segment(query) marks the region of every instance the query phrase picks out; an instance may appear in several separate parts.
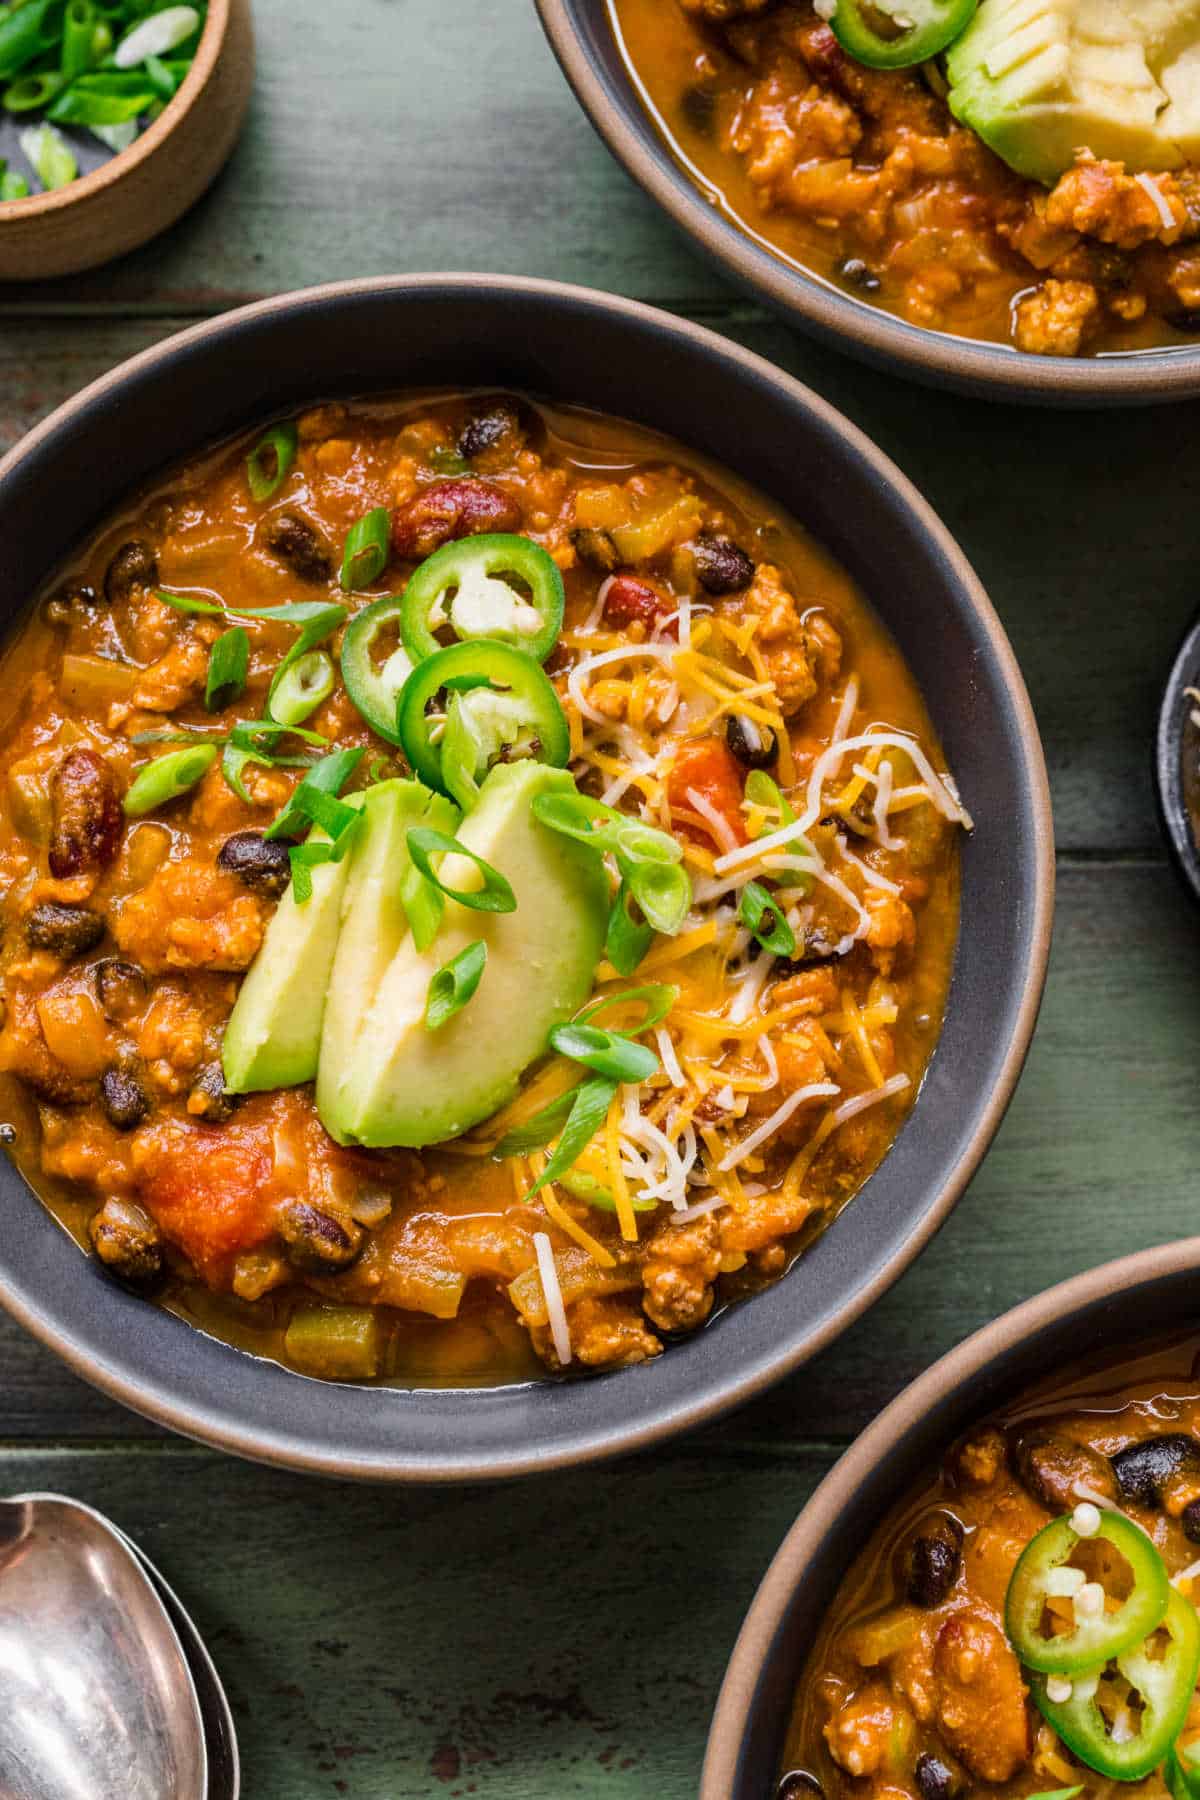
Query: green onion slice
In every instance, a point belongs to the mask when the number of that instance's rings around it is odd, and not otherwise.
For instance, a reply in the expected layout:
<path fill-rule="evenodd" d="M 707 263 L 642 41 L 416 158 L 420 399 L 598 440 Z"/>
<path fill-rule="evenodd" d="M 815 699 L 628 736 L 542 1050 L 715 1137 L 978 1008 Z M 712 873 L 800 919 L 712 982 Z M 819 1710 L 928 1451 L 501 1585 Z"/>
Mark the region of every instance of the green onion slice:
<path fill-rule="evenodd" d="M 336 750 L 315 764 L 293 792 L 285 806 L 263 835 L 270 839 L 293 835 L 313 820 L 308 810 L 309 798 L 315 789 L 336 797 L 365 754 L 365 747 L 355 747 Z"/>
<path fill-rule="evenodd" d="M 517 903 L 512 887 L 502 874 L 457 839 L 431 827 L 414 827 L 407 831 L 407 843 L 412 862 L 424 877 L 446 896 L 473 910 L 506 914 L 516 910 Z M 456 853 L 466 857 L 480 870 L 484 885 L 474 890 L 456 890 L 444 883 L 432 867 L 431 856 L 440 853 Z"/>
<path fill-rule="evenodd" d="M 217 751 L 215 745 L 208 744 L 169 753 L 152 761 L 139 770 L 124 798 L 123 807 L 127 816 L 140 816 L 180 796 L 200 781 L 216 759 Z"/>
<path fill-rule="evenodd" d="M 636 1037 L 662 1023 L 666 1018 L 679 997 L 679 987 L 667 984 L 650 984 L 643 986 L 621 990 L 595 1000 L 578 1014 L 574 1023 L 582 1025 L 591 1021 L 608 1009 L 637 1003 L 644 1007 L 644 1014 L 636 1023 L 626 1028 L 622 1035 Z"/>
<path fill-rule="evenodd" d="M 611 1190 L 595 1177 L 579 1170 L 571 1170 L 559 1175 L 559 1184 L 575 1198 L 596 1209 L 611 1213 L 616 1213 L 616 1202 Z M 657 1211 L 659 1200 L 645 1197 L 631 1191 L 628 1202 L 635 1213 L 648 1213 Z"/>
<path fill-rule="evenodd" d="M 346 538 L 340 580 L 343 591 L 354 592 L 369 587 L 380 577 L 387 564 L 390 546 L 391 513 L 387 507 L 378 507 L 367 513 L 352 526 Z"/>
<path fill-rule="evenodd" d="M 537 796 L 532 804 L 534 815 L 550 828 L 613 855 L 622 879 L 622 887 L 638 905 L 650 930 L 672 935 L 678 931 L 691 906 L 691 881 L 682 865 L 683 848 L 672 836 L 582 794 L 549 793 Z M 633 922 L 626 911 L 624 922 L 617 924 L 618 954 L 631 955 Z M 625 974 L 631 973 L 635 963 L 624 966 L 613 962 Z"/>
<path fill-rule="evenodd" d="M 426 1028 L 432 1032 L 442 1028 L 467 1005 L 478 988 L 487 961 L 487 946 L 482 940 L 476 940 L 436 971 L 429 984 L 424 1019 Z"/>
<path fill-rule="evenodd" d="M 623 1083 L 640 1083 L 659 1071 L 660 1063 L 656 1054 L 620 1033 L 605 1031 L 587 1024 L 571 1023 L 554 1027 L 549 1034 L 549 1044 L 558 1054 L 572 1059 L 597 1073 Z"/>
<path fill-rule="evenodd" d="M 157 589 L 157 598 L 177 610 L 186 614 L 223 616 L 227 609 L 219 603 L 189 595 L 180 595 Z"/>
<path fill-rule="evenodd" d="M 288 422 L 272 428 L 263 436 L 247 458 L 247 478 L 253 500 L 260 503 L 270 499 L 281 488 L 294 463 L 299 442 L 295 423 Z"/>
<path fill-rule="evenodd" d="M 333 690 L 335 679 L 333 664 L 325 651 L 313 650 L 299 656 L 288 668 L 281 670 L 273 684 L 273 696 L 269 701 L 272 712 L 280 723 L 290 726 L 298 724 L 326 700 Z"/>
<path fill-rule="evenodd" d="M 494 1160 L 501 1160 L 514 1155 L 522 1155 L 543 1147 L 556 1136 L 568 1116 L 583 1083 L 580 1082 L 552 1100 L 524 1123 L 505 1134 L 494 1146 L 492 1156 Z"/>
<path fill-rule="evenodd" d="M 529 1199 L 545 1185 L 556 1180 L 579 1159 L 602 1125 L 619 1084 L 609 1077 L 593 1076 L 574 1091 L 573 1104 L 555 1148 L 538 1179 L 529 1191 Z"/>
<path fill-rule="evenodd" d="M 234 627 L 221 635 L 213 645 L 210 652 L 205 692 L 205 707 L 210 712 L 220 711 L 240 698 L 245 689 L 249 658 L 249 638 L 243 627 Z"/>
<path fill-rule="evenodd" d="M 19 140 L 22 151 L 34 168 L 45 189 L 49 191 L 68 185 L 78 175 L 78 165 L 74 154 L 66 140 L 53 124 L 44 121 L 40 124 L 22 131 Z"/>
<path fill-rule="evenodd" d="M 68 82 L 89 68 L 95 59 L 96 30 L 100 20 L 93 0 L 68 0 L 63 16 L 60 67 L 62 78 Z"/>
<path fill-rule="evenodd" d="M 752 770 L 747 777 L 744 790 L 746 799 L 764 810 L 778 811 L 780 827 L 795 822 L 796 815 L 776 781 L 765 770 Z M 766 826 L 765 831 L 774 830 L 774 826 Z"/>
<path fill-rule="evenodd" d="M 796 940 L 793 932 L 777 903 L 767 889 L 757 881 L 751 881 L 743 888 L 738 915 L 740 920 L 751 932 L 763 949 L 780 956 L 794 956 L 796 949 Z"/>
<path fill-rule="evenodd" d="M 28 180 L 18 172 L 8 170 L 3 161 L 0 159 L 0 202 L 22 199 L 29 196 L 31 190 Z"/>
<path fill-rule="evenodd" d="M 641 917 L 634 914 L 635 898 L 630 891 L 628 881 L 623 879 L 611 908 L 606 933 L 605 952 L 609 961 L 619 974 L 626 976 L 633 974 L 647 953 L 655 935 L 652 927 Z"/>
<path fill-rule="evenodd" d="M 48 106 L 64 86 L 64 76 L 56 71 L 44 71 L 40 73 L 27 73 L 19 77 L 5 89 L 3 96 L 3 106 L 9 113 L 20 113 Z"/>

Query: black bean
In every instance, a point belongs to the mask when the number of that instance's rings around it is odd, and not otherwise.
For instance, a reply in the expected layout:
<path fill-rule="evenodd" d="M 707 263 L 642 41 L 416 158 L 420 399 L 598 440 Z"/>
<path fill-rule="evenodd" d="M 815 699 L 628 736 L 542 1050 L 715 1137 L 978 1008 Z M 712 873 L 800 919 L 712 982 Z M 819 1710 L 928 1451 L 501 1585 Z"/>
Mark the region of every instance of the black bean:
<path fill-rule="evenodd" d="M 135 964 L 118 957 L 109 957 L 96 964 L 93 973 L 97 997 L 105 1017 L 112 1023 L 124 1023 L 141 1011 L 147 997 L 148 983 L 144 972 Z"/>
<path fill-rule="evenodd" d="M 747 769 L 765 769 L 775 761 L 778 747 L 775 733 L 768 727 L 735 713 L 727 715 L 726 741 L 735 758 Z"/>
<path fill-rule="evenodd" d="M 1145 1505 L 1156 1505 L 1160 1500 L 1163 1486 L 1170 1477 L 1184 1470 L 1200 1471 L 1200 1446 L 1194 1438 L 1184 1434 L 1175 1433 L 1152 1437 L 1130 1445 L 1113 1456 L 1110 1460 L 1123 1499 Z"/>
<path fill-rule="evenodd" d="M 277 897 L 283 893 L 290 879 L 289 842 L 282 840 L 265 838 L 263 834 L 255 831 L 244 831 L 235 834 L 226 840 L 217 856 L 218 865 L 241 881 L 245 886 L 266 897 Z"/>
<path fill-rule="evenodd" d="M 915 1767 L 915 1778 L 922 1800 L 954 1800 L 961 1787 L 961 1783 L 948 1765 L 932 1753 L 924 1752 L 918 1757 Z"/>
<path fill-rule="evenodd" d="M 776 958 L 780 973 L 795 972 L 837 960 L 849 954 L 856 942 L 852 938 L 848 943 L 843 939 L 831 937 L 821 926 L 813 926 L 795 934 L 797 939 L 796 948 L 791 956 Z"/>
<path fill-rule="evenodd" d="M 158 582 L 158 564 L 155 552 L 143 540 L 131 540 L 120 547 L 109 562 L 104 581 L 105 598 L 110 605 L 128 600 L 135 591 L 153 588 Z"/>
<path fill-rule="evenodd" d="M 498 400 L 476 414 L 465 426 L 458 440 L 459 454 L 469 462 L 478 462 L 499 451 L 510 457 L 519 450 L 524 439 L 524 431 L 519 408 L 512 401 Z"/>
<path fill-rule="evenodd" d="M 218 1060 L 205 1065 L 200 1071 L 189 1095 L 188 1112 L 203 1117 L 214 1123 L 224 1123 L 231 1117 L 241 1097 L 230 1093 L 226 1089 L 222 1065 Z"/>
<path fill-rule="evenodd" d="M 754 564 L 748 555 L 729 537 L 705 533 L 698 536 L 693 548 L 697 578 L 706 592 L 715 596 L 739 592 L 750 586 L 754 576 Z"/>
<path fill-rule="evenodd" d="M 118 1068 L 111 1068 L 102 1075 L 100 1083 L 100 1104 L 110 1123 L 119 1131 L 131 1130 L 146 1117 L 150 1105 L 148 1097 L 139 1080 L 129 1072 Z"/>
<path fill-rule="evenodd" d="M 84 908 L 55 902 L 45 902 L 33 908 L 25 919 L 25 935 L 31 947 L 50 951 L 65 959 L 86 951 L 99 942 L 105 933 L 105 922 L 100 916 Z"/>
<path fill-rule="evenodd" d="M 1189 335 L 1200 333 L 1200 309 L 1178 309 L 1166 315 L 1166 322 L 1176 330 Z"/>
<path fill-rule="evenodd" d="M 781 1777 L 774 1800 L 811 1800 L 814 1795 L 823 1800 L 824 1791 L 818 1778 L 808 1770 L 794 1768 Z"/>
<path fill-rule="evenodd" d="M 285 1246 L 288 1259 L 294 1267 L 306 1273 L 333 1273 L 351 1264 L 361 1251 L 364 1239 L 363 1230 L 351 1219 L 341 1220 L 306 1201 L 294 1200 L 284 1204 L 278 1217 L 277 1228 Z"/>
<path fill-rule="evenodd" d="M 110 1197 L 89 1222 L 89 1236 L 96 1256 L 115 1277 L 133 1286 L 142 1287 L 152 1282 L 161 1274 L 163 1266 L 163 1242 L 157 1226 L 142 1208 L 126 1200 Z"/>
<path fill-rule="evenodd" d="M 1108 1460 L 1087 1447 L 1073 1442 L 1044 1427 L 1032 1427 L 1020 1433 L 1013 1441 L 1011 1455 L 1017 1475 L 1029 1493 L 1051 1512 L 1070 1511 L 1080 1500 L 1079 1483 L 1111 1500 L 1116 1498 L 1116 1485 Z"/>
<path fill-rule="evenodd" d="M 845 281 L 865 292 L 877 292 L 882 285 L 880 279 L 865 262 L 857 258 L 847 258 L 839 266 L 838 271 Z"/>
<path fill-rule="evenodd" d="M 1181 1515 L 1181 1522 L 1185 1537 L 1192 1543 L 1200 1543 L 1200 1498 L 1186 1505 Z"/>
<path fill-rule="evenodd" d="M 924 1519 L 902 1549 L 902 1564 L 905 1587 L 910 1600 L 921 1608 L 933 1608 L 944 1601 L 957 1580 L 962 1561 L 963 1527 L 952 1514 L 937 1511 Z"/>
<path fill-rule="evenodd" d="M 582 562 L 601 573 L 610 574 L 615 571 L 620 560 L 614 541 L 606 531 L 591 528 L 579 527 L 571 531 L 571 542 Z"/>
<path fill-rule="evenodd" d="M 285 511 L 269 515 L 260 525 L 259 534 L 266 548 L 303 580 L 314 583 L 329 582 L 333 572 L 333 559 L 324 539 L 314 526 L 297 513 Z"/>
<path fill-rule="evenodd" d="M 711 86 L 695 83 L 684 89 L 679 102 L 680 114 L 687 125 L 699 135 L 707 137 L 712 135 L 716 120 L 717 90 Z"/>

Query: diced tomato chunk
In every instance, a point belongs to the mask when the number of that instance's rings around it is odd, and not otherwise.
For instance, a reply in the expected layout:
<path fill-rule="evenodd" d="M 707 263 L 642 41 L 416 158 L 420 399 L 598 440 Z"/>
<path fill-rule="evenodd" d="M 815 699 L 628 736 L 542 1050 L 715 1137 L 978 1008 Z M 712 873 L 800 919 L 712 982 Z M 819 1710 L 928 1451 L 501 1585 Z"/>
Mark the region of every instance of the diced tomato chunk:
<path fill-rule="evenodd" d="M 245 1124 L 237 1120 L 219 1127 L 187 1124 L 174 1120 L 150 1128 L 141 1135 L 135 1154 L 140 1174 L 140 1197 L 170 1242 L 180 1248 L 211 1287 L 226 1285 L 230 1262 L 241 1252 L 259 1247 L 272 1235 L 277 1194 L 272 1184 L 274 1170 L 271 1123 Z"/>
<path fill-rule="evenodd" d="M 667 790 L 672 813 L 692 814 L 679 822 L 679 828 L 695 841 L 715 845 L 719 851 L 728 847 L 717 841 L 717 832 L 707 820 L 702 828 L 694 822 L 699 812 L 689 794 L 697 795 L 711 806 L 727 824 L 734 839 L 740 844 L 746 842 L 745 820 L 741 810 L 744 786 L 742 770 L 723 738 L 711 736 L 685 742 L 677 752 L 668 775 Z"/>

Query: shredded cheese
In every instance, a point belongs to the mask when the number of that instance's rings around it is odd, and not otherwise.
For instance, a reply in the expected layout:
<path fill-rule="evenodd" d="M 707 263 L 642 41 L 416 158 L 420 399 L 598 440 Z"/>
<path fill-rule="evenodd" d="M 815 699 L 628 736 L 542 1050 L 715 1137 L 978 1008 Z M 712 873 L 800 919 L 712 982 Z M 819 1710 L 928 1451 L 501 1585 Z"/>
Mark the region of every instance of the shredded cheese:
<path fill-rule="evenodd" d="M 737 1146 L 723 1157 L 717 1166 L 722 1173 L 732 1170 L 778 1131 L 804 1103 L 812 1099 L 837 1095 L 840 1091 L 834 1083 L 819 1082 L 805 1085 L 797 1089 L 764 1121 Z"/>
<path fill-rule="evenodd" d="M 538 1232 L 533 1237 L 539 1273 L 554 1349 L 560 1365 L 567 1366 L 572 1360 L 572 1348 L 563 1298 L 549 1238 L 546 1233 Z"/>

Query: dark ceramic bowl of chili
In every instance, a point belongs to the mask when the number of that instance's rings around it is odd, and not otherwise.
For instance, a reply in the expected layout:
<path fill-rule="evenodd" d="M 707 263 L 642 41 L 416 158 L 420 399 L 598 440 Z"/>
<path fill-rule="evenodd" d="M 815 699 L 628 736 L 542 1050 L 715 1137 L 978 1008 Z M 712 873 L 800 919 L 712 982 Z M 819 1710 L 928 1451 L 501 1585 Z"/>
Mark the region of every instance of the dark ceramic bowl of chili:
<path fill-rule="evenodd" d="M 1193 1239 L 1121 1259 L 1051 1289 L 994 1321 L 928 1370 L 858 1439 L 810 1499 L 770 1567 L 739 1636 L 716 1707 L 701 1787 L 702 1800 L 871 1792 L 906 1793 L 1108 1793 L 1112 1779 L 1152 1792 L 1193 1793 L 1200 1631 L 1196 1617 L 1200 1492 L 1200 1367 L 1195 1334 L 1195 1276 L 1200 1240 Z"/>
<path fill-rule="evenodd" d="M 334 1475 L 404 1481 L 491 1479 L 596 1459 L 651 1444 L 748 1398 L 829 1343 L 889 1285 L 946 1217 L 983 1155 L 1009 1100 L 1033 1029 L 1048 953 L 1053 881 L 1051 818 L 1040 744 L 1019 673 L 991 606 L 952 540 L 900 473 L 824 403 L 765 363 L 701 329 L 624 300 L 519 278 L 444 276 L 344 283 L 226 314 L 139 357 L 61 408 L 0 464 L 0 523 L 12 548 L 0 579 L 4 617 L 15 623 L 64 558 L 160 473 L 225 441 L 201 468 L 236 492 L 273 489 L 291 443 L 286 427 L 262 428 L 326 403 L 446 390 L 528 394 L 533 405 L 591 407 L 672 438 L 783 504 L 866 593 L 927 698 L 935 730 L 975 820 L 961 850 L 961 912 L 940 1040 L 893 1145 L 853 1201 L 783 1278 L 637 1366 L 578 1381 L 343 1386 L 239 1349 L 108 1278 L 51 1219 L 15 1168 L 0 1170 L 9 1227 L 0 1264 L 0 1301 L 83 1376 L 155 1420 L 238 1453 Z M 434 746 L 412 692 L 431 662 L 444 692 L 455 693 L 452 662 L 468 649 L 464 700 L 486 675 L 538 721 L 544 761 L 565 761 L 536 656 L 501 659 L 502 643 L 435 647 L 404 687 L 399 718 L 369 650 L 387 625 L 423 656 L 439 593 L 437 555 L 410 538 L 437 480 L 392 514 L 391 540 L 421 565 L 408 590 L 408 616 L 384 595 L 356 612 L 343 642 L 344 700 L 387 747 L 397 742 L 442 790 L 424 828 L 408 833 L 414 859 L 439 853 L 438 807 L 452 816 L 449 735 Z M 158 755 L 160 731 L 140 767 L 116 743 L 127 817 L 139 818 L 190 790 L 225 819 L 236 805 L 219 776 L 232 751 L 233 796 L 270 740 L 226 734 L 222 759 L 208 744 Z M 299 719 L 325 699 L 324 653 L 297 649 L 348 609 L 313 601 L 292 621 L 303 628 L 283 664 L 261 663 L 274 702 Z M 153 968 L 180 870 L 224 891 L 245 847 L 237 833 L 223 845 L 218 873 L 170 862 L 119 914 Z M 559 581 L 527 543 L 507 546 L 503 529 L 456 545 L 455 567 L 483 555 L 524 572 L 526 626 L 541 639 L 558 626 Z M 240 672 L 216 664 L 218 640 L 246 649 L 213 602 L 159 598 L 146 617 L 177 639 L 168 611 L 192 613 L 184 638 L 214 645 L 207 667 L 212 707 Z M 522 763 L 489 775 L 487 786 L 544 788 L 534 811 L 569 833 L 595 803 L 573 793 L 567 771 Z M 312 1105 L 280 1095 L 254 1093 L 233 1124 L 208 1126 L 208 1092 L 195 1094 L 215 1156 L 229 1162 L 256 1132 L 289 1129 L 270 1109 Z M 311 570 L 310 539 L 284 514 L 267 520 L 273 558 L 332 587 L 338 573 L 328 557 Z M 345 535 L 346 587 L 380 574 L 384 540 L 369 510 Z M 331 856 L 291 850 L 295 898 L 330 874 Z M 57 495 L 60 528 L 53 543 L 23 527 L 48 491 Z M 47 609 L 68 633 L 100 630 L 92 603 Z M 113 1155 L 132 1140 L 112 1092 L 101 1094 Z M 326 793 L 311 809 L 336 840 L 351 810 Z M 257 1054 L 255 1039 L 231 1047 L 240 999 L 225 1035 L 225 1074 Z M 182 1113 L 152 1155 L 170 1166 L 176 1140 L 196 1134 Z M 616 1038 L 625 1082 L 655 1057 Z M 112 663 L 76 655 L 72 679 L 112 676 Z M 361 747 L 328 755 L 318 768 L 364 757 Z M 458 967 L 451 984 L 465 994 L 479 973 Z M 69 1148 L 73 1127 L 60 1110 L 56 1142 Z M 285 1151 L 293 1172 L 303 1165 L 303 1137 Z M 843 737 L 853 704 L 831 700 Z M 168 1206 L 191 1212 L 174 1177 Z M 597 1032 L 566 1047 L 596 1054 Z M 256 631 L 255 611 L 238 596 L 239 615 Z M 173 678 L 177 649 L 153 667 Z M 514 917 L 500 883 L 496 914 Z M 761 734 L 740 749 L 753 764 Z M 430 1140 L 383 1134 L 385 1145 Z M 409 442 L 431 443 L 426 420 Z"/>
<path fill-rule="evenodd" d="M 1155 745 L 1154 771 L 1160 819 L 1178 871 L 1192 896 L 1200 901 L 1200 729 L 1197 690 L 1200 685 L 1200 619 L 1188 629 L 1175 656 L 1162 694 Z"/>
<path fill-rule="evenodd" d="M 902 13 L 843 0 L 833 21 L 833 0 L 601 0 L 535 0 L 543 26 L 570 85 L 609 151 L 699 249 L 732 278 L 804 331 L 835 348 L 934 385 L 987 397 L 1052 405 L 1113 405 L 1184 399 L 1200 393 L 1190 222 L 1172 178 L 1170 209 L 1149 174 L 1110 160 L 1112 148 L 1065 171 L 1045 216 L 1054 176 L 1018 175 L 946 109 L 947 68 L 933 57 L 972 19 L 974 0 L 937 0 Z M 1096 177 L 1146 206 L 1145 226 L 1131 237 L 1099 216 Z M 1077 185 L 1089 185 L 1090 210 L 1075 205 Z"/>

